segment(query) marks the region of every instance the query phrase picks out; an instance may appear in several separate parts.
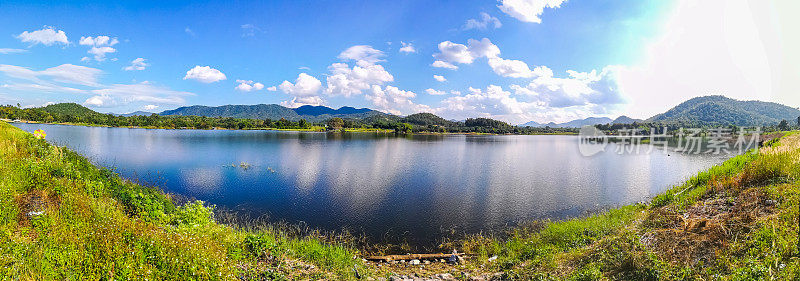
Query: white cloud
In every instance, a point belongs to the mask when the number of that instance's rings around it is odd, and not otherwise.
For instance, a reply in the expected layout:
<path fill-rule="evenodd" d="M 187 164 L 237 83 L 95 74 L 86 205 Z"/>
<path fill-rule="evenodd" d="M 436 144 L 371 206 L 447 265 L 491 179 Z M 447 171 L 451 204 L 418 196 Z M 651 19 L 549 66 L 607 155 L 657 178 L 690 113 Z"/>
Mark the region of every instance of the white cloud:
<path fill-rule="evenodd" d="M 88 37 L 83 37 L 83 35 L 79 41 L 80 46 L 81 45 L 94 46 L 113 46 L 119 43 L 118 39 L 107 36 L 100 35 L 95 37 L 94 38 L 90 36 Z"/>
<path fill-rule="evenodd" d="M 93 96 L 89 98 L 83 103 L 85 106 L 96 107 L 104 108 L 116 106 L 117 105 L 115 101 L 110 96 L 104 95 L 99 95 L 97 96 Z"/>
<path fill-rule="evenodd" d="M 91 48 L 86 52 L 93 55 L 94 60 L 99 61 L 103 61 L 106 59 L 106 55 L 110 53 L 115 53 L 117 49 L 110 47 L 119 43 L 118 39 L 109 37 L 109 36 L 100 35 L 95 37 L 82 37 L 79 41 L 79 45 L 91 46 Z M 88 56 L 81 59 L 83 61 L 87 61 L 89 60 Z"/>
<path fill-rule="evenodd" d="M 399 50 L 399 52 L 408 53 L 415 53 L 417 52 L 415 48 L 412 43 L 408 43 L 401 41 L 402 46 Z"/>
<path fill-rule="evenodd" d="M 86 100 L 85 104 L 97 107 L 110 107 L 127 104 L 135 102 L 142 102 L 150 104 L 185 104 L 185 96 L 195 95 L 192 93 L 172 90 L 168 88 L 155 85 L 145 80 L 144 82 L 132 84 L 116 84 L 109 86 L 105 86 L 99 89 L 92 90 L 91 93 L 95 95 Z"/>
<path fill-rule="evenodd" d="M 447 81 L 447 80 L 444 76 L 438 75 L 433 75 L 433 77 L 436 81 L 443 82 Z"/>
<path fill-rule="evenodd" d="M 294 108 L 299 107 L 304 105 L 308 105 L 317 106 L 324 105 L 324 100 L 319 96 L 312 96 L 308 97 L 294 97 L 290 100 L 285 101 L 280 104 L 285 107 Z"/>
<path fill-rule="evenodd" d="M 216 82 L 227 79 L 226 75 L 216 69 L 212 68 L 209 66 L 200 66 L 198 65 L 188 71 L 183 79 L 185 80 L 189 79 L 193 79 L 203 83 L 211 83 Z"/>
<path fill-rule="evenodd" d="M 431 66 L 452 69 L 457 69 L 456 63 L 465 64 L 471 64 L 476 58 L 487 58 L 489 65 L 495 73 L 504 77 L 521 78 L 529 78 L 534 77 L 535 73 L 533 73 L 525 62 L 518 60 L 504 59 L 500 57 L 500 49 L 487 38 L 480 39 L 482 40 L 469 39 L 467 45 L 460 44 L 447 41 L 442 42 L 438 45 L 440 52 L 433 55 L 436 60 Z"/>
<path fill-rule="evenodd" d="M 0 65 L 0 71 L 9 77 L 31 81 L 40 84 L 52 86 L 52 82 L 58 82 L 65 83 L 88 86 L 99 86 L 98 79 L 102 73 L 99 69 L 69 64 L 63 64 L 58 66 L 49 68 L 41 71 L 35 71 L 24 67 L 9 65 Z"/>
<path fill-rule="evenodd" d="M 350 47 L 338 55 L 338 58 L 344 60 L 353 60 L 360 64 L 375 64 L 384 60 L 381 59 L 386 55 L 381 51 L 375 49 L 368 45 L 357 45 Z"/>
<path fill-rule="evenodd" d="M 435 60 L 431 65 L 431 66 L 439 68 L 445 68 L 454 70 L 459 68 L 458 67 L 450 63 L 439 60 Z"/>
<path fill-rule="evenodd" d="M 116 49 L 111 47 L 105 46 L 103 47 L 92 47 L 87 53 L 94 55 L 94 59 L 97 61 L 104 61 L 105 59 L 106 54 L 111 53 L 115 53 Z"/>
<path fill-rule="evenodd" d="M 60 30 L 56 30 L 51 27 L 46 26 L 42 29 L 33 31 L 25 31 L 20 34 L 16 37 L 22 41 L 22 42 L 31 43 L 32 45 L 41 44 L 48 46 L 55 44 L 61 44 L 66 45 L 70 44 L 64 31 Z"/>
<path fill-rule="evenodd" d="M 502 26 L 501 22 L 497 18 L 492 16 L 484 12 L 480 12 L 481 18 L 479 19 L 470 19 L 466 22 L 462 28 L 464 30 L 477 29 L 481 30 L 485 30 L 490 27 L 496 29 Z"/>
<path fill-rule="evenodd" d="M 428 88 L 430 89 L 426 89 L 425 92 L 430 95 L 446 95 L 447 93 L 447 92 L 439 90 L 434 90 L 436 89 Z"/>
<path fill-rule="evenodd" d="M 260 90 L 264 88 L 264 86 L 262 83 L 256 82 L 249 80 L 235 80 L 237 81 L 235 82 L 240 84 L 234 89 L 245 92 L 256 91 Z"/>
<path fill-rule="evenodd" d="M 504 77 L 521 78 L 529 78 L 535 75 L 533 71 L 532 72 L 525 62 L 518 60 L 504 59 L 497 57 L 495 58 L 491 58 L 487 61 L 489 65 L 495 73 L 499 75 Z"/>
<path fill-rule="evenodd" d="M 351 68 L 345 63 L 335 63 L 328 67 L 331 74 L 327 78 L 327 84 L 326 93 L 333 95 L 339 95 L 347 97 L 360 94 L 365 90 L 369 89 L 373 85 L 381 85 L 393 81 L 394 77 L 380 65 L 374 64 L 369 64 L 362 60 L 356 65 Z"/>
<path fill-rule="evenodd" d="M 431 111 L 430 106 L 415 103 L 410 100 L 417 96 L 414 92 L 401 90 L 399 88 L 391 86 L 387 86 L 383 89 L 377 85 L 373 85 L 365 98 L 376 106 L 378 110 L 397 115 Z"/>
<path fill-rule="evenodd" d="M 22 53 L 27 52 L 27 50 L 23 49 L 5 48 L 0 48 L 0 54 L 5 54 Z"/>
<path fill-rule="evenodd" d="M 124 68 L 123 69 L 127 71 L 138 70 L 143 70 L 149 65 L 144 58 L 137 58 L 132 61 L 131 60 L 131 65 Z"/>
<path fill-rule="evenodd" d="M 525 87 L 514 85 L 510 86 L 518 96 L 530 96 L 545 106 L 552 108 L 560 108 L 592 105 L 608 109 L 612 109 L 627 102 L 617 86 L 617 75 L 619 68 L 614 66 L 605 67 L 600 73 L 594 70 L 590 72 L 567 71 L 569 75 L 567 78 L 557 78 L 549 68 L 541 66 L 532 71 L 538 76 Z"/>
<path fill-rule="evenodd" d="M 188 34 L 193 37 L 196 37 L 196 33 L 191 29 L 188 27 L 186 27 L 184 31 Z"/>
<path fill-rule="evenodd" d="M 319 93 L 322 88 L 322 83 L 313 76 L 309 75 L 304 72 L 297 75 L 297 78 L 294 83 L 284 80 L 278 87 L 285 93 L 299 98 L 303 101 L 310 101 L 309 97 L 314 97 L 319 95 Z"/>
<path fill-rule="evenodd" d="M 473 88 L 469 88 L 470 93 L 462 96 L 456 96 L 450 97 L 442 101 L 442 107 L 437 110 L 440 114 L 453 118 L 461 119 L 479 117 L 494 118 L 514 123 L 523 121 L 532 117 L 529 113 L 540 106 L 533 102 L 523 102 L 512 96 L 511 92 L 503 90 L 500 86 L 490 85 L 484 90 Z"/>
<path fill-rule="evenodd" d="M 275 86 L 271 86 L 266 89 L 269 91 L 277 91 L 277 87 Z"/>
<path fill-rule="evenodd" d="M 500 0 L 501 5 L 498 6 L 499 9 L 510 16 L 524 22 L 541 23 L 541 15 L 544 11 L 545 8 L 555 9 L 560 7 L 563 2 L 567 0 Z"/>
<path fill-rule="evenodd" d="M 154 110 L 160 107 L 158 105 L 148 104 L 150 105 L 145 105 L 143 108 L 143 109 L 149 111 Z"/>
<path fill-rule="evenodd" d="M 433 55 L 436 60 L 433 65 L 435 67 L 441 67 L 455 69 L 455 64 L 470 64 L 477 58 L 492 58 L 500 56 L 500 49 L 487 38 L 480 39 L 482 40 L 469 39 L 467 45 L 460 44 L 449 41 L 441 42 L 438 46 L 440 52 Z"/>

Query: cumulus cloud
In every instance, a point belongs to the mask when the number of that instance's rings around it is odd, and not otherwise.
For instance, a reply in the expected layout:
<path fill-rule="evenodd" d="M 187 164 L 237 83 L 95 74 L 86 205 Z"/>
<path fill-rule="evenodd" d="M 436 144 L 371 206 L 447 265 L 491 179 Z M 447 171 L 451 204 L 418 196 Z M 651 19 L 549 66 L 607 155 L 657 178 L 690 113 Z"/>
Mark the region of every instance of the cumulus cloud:
<path fill-rule="evenodd" d="M 430 88 L 428 89 L 426 89 L 425 92 L 430 95 L 446 95 L 447 93 L 445 91 L 437 90 Z"/>
<path fill-rule="evenodd" d="M 442 101 L 442 107 L 437 110 L 443 115 L 460 119 L 479 117 L 495 118 L 511 122 L 518 122 L 530 118 L 529 112 L 538 106 L 535 102 L 525 102 L 513 97 L 511 92 L 503 90 L 501 86 L 491 85 L 484 90 L 469 87 L 469 94 L 450 97 Z"/>
<path fill-rule="evenodd" d="M 500 49 L 487 38 L 480 39 L 482 40 L 469 39 L 466 45 L 446 41 L 442 42 L 438 45 L 440 52 L 433 55 L 436 60 L 431 66 L 442 68 L 455 69 L 459 68 L 454 64 L 470 64 L 475 60 L 479 58 L 487 58 L 488 64 L 496 74 L 504 77 L 521 78 L 531 78 L 536 75 L 525 62 L 519 60 L 505 59 L 500 56 Z"/>
<path fill-rule="evenodd" d="M 412 43 L 408 43 L 401 41 L 401 43 L 402 47 L 399 50 L 399 52 L 406 53 L 415 53 L 417 52 L 415 48 Z"/>
<path fill-rule="evenodd" d="M 439 60 L 435 60 L 431 65 L 431 66 L 439 68 L 444 68 L 454 70 L 458 69 L 458 67 L 450 63 Z"/>
<path fill-rule="evenodd" d="M 462 28 L 464 30 L 476 29 L 481 30 L 485 30 L 490 27 L 496 29 L 502 26 L 501 22 L 497 18 L 492 16 L 484 12 L 480 12 L 480 19 L 468 19 Z"/>
<path fill-rule="evenodd" d="M 137 58 L 132 61 L 131 60 L 131 65 L 128 66 L 123 68 L 124 70 L 128 71 L 139 70 L 143 70 L 149 65 L 144 58 Z"/>
<path fill-rule="evenodd" d="M 447 80 L 444 76 L 438 75 L 433 75 L 433 78 L 437 81 L 441 82 L 445 82 Z"/>
<path fill-rule="evenodd" d="M 211 83 L 216 82 L 227 79 L 226 75 L 216 69 L 212 68 L 209 66 L 201 66 L 197 65 L 188 71 L 183 79 L 185 80 L 190 79 L 196 80 L 203 83 Z"/>
<path fill-rule="evenodd" d="M 143 108 L 144 110 L 151 111 L 156 109 L 160 107 L 158 105 L 148 104 L 150 105 L 145 105 Z"/>
<path fill-rule="evenodd" d="M 436 60 L 431 66 L 445 68 L 456 69 L 455 64 L 471 64 L 476 58 L 492 58 L 500 56 L 500 49 L 487 38 L 480 39 L 482 40 L 469 39 L 467 45 L 460 44 L 449 41 L 440 42 L 438 46 L 439 53 L 435 53 L 433 56 Z"/>
<path fill-rule="evenodd" d="M 101 35 L 94 37 L 81 37 L 78 44 L 92 47 L 86 52 L 93 55 L 94 60 L 99 61 L 105 61 L 107 53 L 108 54 L 117 52 L 115 48 L 111 47 L 119 43 L 118 38 L 112 38 L 108 36 Z M 86 61 L 91 59 L 88 57 L 84 57 L 81 61 Z"/>
<path fill-rule="evenodd" d="M 289 107 L 296 107 L 304 105 L 321 105 L 325 103 L 319 95 L 322 87 L 322 83 L 314 77 L 305 73 L 300 73 L 294 83 L 287 81 L 283 81 L 278 87 L 281 91 L 294 97 L 290 100 L 282 102 L 281 105 Z"/>
<path fill-rule="evenodd" d="M 20 34 L 16 37 L 23 42 L 30 43 L 33 45 L 42 44 L 48 46 L 55 44 L 69 45 L 69 42 L 66 35 L 64 31 L 60 30 L 56 30 L 52 27 L 45 26 L 43 29 L 32 31 L 25 31 Z"/>
<path fill-rule="evenodd" d="M 339 95 L 347 97 L 362 94 L 363 91 L 370 89 L 372 85 L 377 85 L 381 86 L 388 82 L 392 82 L 395 78 L 381 65 L 376 63 L 381 62 L 384 55 L 381 51 L 376 50 L 369 46 L 360 45 L 351 47 L 340 54 L 339 58 L 345 60 L 353 60 L 357 63 L 351 68 L 347 63 L 333 63 L 328 67 L 330 74 L 327 78 L 327 82 L 326 93 L 333 95 Z"/>
<path fill-rule="evenodd" d="M 23 53 L 28 51 L 24 49 L 5 48 L 0 48 L 0 54 L 6 54 Z"/>
<path fill-rule="evenodd" d="M 495 73 L 499 75 L 504 77 L 521 78 L 529 78 L 534 76 L 535 74 L 524 61 L 517 60 L 505 59 L 498 57 L 488 59 L 489 65 Z"/>
<path fill-rule="evenodd" d="M 266 87 L 267 91 L 277 91 L 277 87 L 275 86 L 271 86 L 267 88 Z"/>
<path fill-rule="evenodd" d="M 260 90 L 264 88 L 264 86 L 262 83 L 251 81 L 253 80 L 236 80 L 236 83 L 240 83 L 237 85 L 235 89 L 244 92 L 256 91 Z"/>
<path fill-rule="evenodd" d="M 80 46 L 81 45 L 92 46 L 113 46 L 119 43 L 118 39 L 107 36 L 100 35 L 95 37 L 90 36 L 88 37 L 83 37 L 83 35 L 79 41 Z"/>
<path fill-rule="evenodd" d="M 619 68 L 614 66 L 607 66 L 599 73 L 595 70 L 588 72 L 567 71 L 569 75 L 565 78 L 557 78 L 549 68 L 542 66 L 536 68 L 533 72 L 537 73 L 537 77 L 526 86 L 510 85 L 517 95 L 533 97 L 545 106 L 559 108 L 578 106 L 595 105 L 605 107 L 613 107 L 627 102 L 620 90 L 617 83 L 617 75 Z"/>
<path fill-rule="evenodd" d="M 392 114 L 398 115 L 430 111 L 432 110 L 429 106 L 415 103 L 411 100 L 417 95 L 414 92 L 401 90 L 399 88 L 392 86 L 386 86 L 384 89 L 377 85 L 373 85 L 365 98 L 376 106 L 378 110 Z"/>
<path fill-rule="evenodd" d="M 350 47 L 338 55 L 338 58 L 344 60 L 352 60 L 357 62 L 361 62 L 361 64 L 375 64 L 384 60 L 381 59 L 386 55 L 382 51 L 374 49 L 374 48 L 368 45 L 357 45 Z"/>
<path fill-rule="evenodd" d="M 545 8 L 555 9 L 560 7 L 563 2 L 567 0 L 500 0 L 501 5 L 497 5 L 499 9 L 510 16 L 524 22 L 541 23 L 541 16 Z"/>
<path fill-rule="evenodd" d="M 113 100 L 110 96 L 104 95 L 99 95 L 97 96 L 93 96 L 87 99 L 83 104 L 86 106 L 103 108 L 106 107 L 112 107 L 117 105 L 114 99 Z"/>

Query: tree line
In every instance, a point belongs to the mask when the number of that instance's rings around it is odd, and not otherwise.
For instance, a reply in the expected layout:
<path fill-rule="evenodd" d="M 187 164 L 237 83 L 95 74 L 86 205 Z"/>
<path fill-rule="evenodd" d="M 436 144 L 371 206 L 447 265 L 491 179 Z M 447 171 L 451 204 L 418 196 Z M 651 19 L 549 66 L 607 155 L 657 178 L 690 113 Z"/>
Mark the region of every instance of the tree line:
<path fill-rule="evenodd" d="M 361 119 L 339 118 L 331 118 L 322 122 L 312 123 L 304 119 L 293 121 L 282 118 L 278 120 L 223 117 L 185 116 L 163 116 L 159 114 L 126 116 L 99 113 L 74 103 L 64 103 L 37 108 L 23 108 L 11 105 L 0 106 L 0 119 L 21 120 L 48 123 L 63 123 L 118 127 L 131 127 L 173 129 L 312 129 L 324 130 L 373 129 L 392 131 L 398 133 L 477 133 L 500 134 L 555 134 L 576 133 L 578 129 L 560 128 L 538 128 L 513 126 L 504 122 L 487 118 L 470 118 L 463 121 L 450 121 L 429 113 L 414 114 L 404 117 L 389 115 L 376 115 Z"/>

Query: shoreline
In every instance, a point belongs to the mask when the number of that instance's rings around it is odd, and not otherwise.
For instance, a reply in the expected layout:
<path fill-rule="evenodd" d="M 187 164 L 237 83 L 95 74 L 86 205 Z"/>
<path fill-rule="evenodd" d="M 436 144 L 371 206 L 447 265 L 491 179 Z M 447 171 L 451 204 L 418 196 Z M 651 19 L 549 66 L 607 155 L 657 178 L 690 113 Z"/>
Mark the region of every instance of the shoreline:
<path fill-rule="evenodd" d="M 210 131 L 217 130 L 240 131 L 278 131 L 299 132 L 342 133 L 341 129 L 337 130 L 324 130 L 324 127 L 316 126 L 314 128 L 304 129 L 257 128 L 237 129 L 229 129 L 217 127 L 208 129 L 188 128 L 172 128 L 150 127 L 124 126 L 112 126 L 91 124 L 87 123 L 55 122 L 50 123 L 24 120 L 18 120 L 0 119 L 2 121 L 10 124 L 15 123 L 55 125 L 92 127 L 111 128 L 144 129 L 149 130 L 197 130 Z M 542 133 L 526 134 L 500 134 L 488 133 L 466 132 L 425 132 L 397 133 L 393 130 L 383 129 L 361 128 L 344 128 L 344 132 L 351 133 L 376 133 L 406 135 L 490 135 L 494 136 L 515 135 L 523 136 L 528 135 L 534 136 L 539 135 L 554 135 L 577 136 L 577 132 Z"/>

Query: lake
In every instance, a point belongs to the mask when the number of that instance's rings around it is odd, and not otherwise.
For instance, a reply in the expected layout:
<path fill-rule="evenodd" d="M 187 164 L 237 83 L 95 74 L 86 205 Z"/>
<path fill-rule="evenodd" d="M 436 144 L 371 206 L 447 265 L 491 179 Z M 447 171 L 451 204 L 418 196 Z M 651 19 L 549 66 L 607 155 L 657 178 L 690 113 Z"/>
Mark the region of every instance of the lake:
<path fill-rule="evenodd" d="M 610 144 L 604 152 L 588 157 L 579 154 L 577 136 L 545 136 L 429 135 L 395 136 L 391 134 L 213 130 L 156 130 L 14 123 L 17 127 L 29 132 L 39 129 L 46 131 L 48 141 L 65 146 L 85 156 L 97 165 L 113 168 L 127 179 L 159 186 L 168 192 L 188 196 L 252 217 L 267 215 L 271 221 L 284 221 L 327 230 L 347 229 L 370 237 L 379 242 L 404 241 L 415 247 L 434 246 L 440 238 L 452 233 L 460 234 L 496 230 L 519 222 L 537 219 L 560 219 L 582 215 L 588 212 L 646 200 L 704 169 L 727 159 L 730 155 L 687 155 L 656 150 L 648 154 L 620 154 L 615 152 L 615 144 Z"/>

